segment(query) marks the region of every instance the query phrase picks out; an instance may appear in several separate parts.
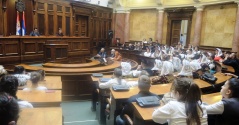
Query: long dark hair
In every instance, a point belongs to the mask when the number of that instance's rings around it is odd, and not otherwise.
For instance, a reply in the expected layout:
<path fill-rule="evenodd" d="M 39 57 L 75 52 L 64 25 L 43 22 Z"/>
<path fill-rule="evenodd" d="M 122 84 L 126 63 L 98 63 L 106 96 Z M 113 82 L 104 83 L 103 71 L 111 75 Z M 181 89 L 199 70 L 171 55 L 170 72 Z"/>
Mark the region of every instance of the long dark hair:
<path fill-rule="evenodd" d="M 193 80 L 189 78 L 176 78 L 173 84 L 174 87 L 173 88 L 174 91 L 179 93 L 180 96 L 179 101 L 181 101 L 185 103 L 185 107 L 187 118 L 186 120 L 187 124 L 187 125 L 191 125 L 194 123 L 198 124 L 196 125 L 201 125 L 200 118 L 199 113 L 200 115 L 199 111 L 203 112 L 201 106 L 200 108 L 199 102 L 203 102 L 201 100 L 201 91 L 197 84 L 193 83 Z"/>

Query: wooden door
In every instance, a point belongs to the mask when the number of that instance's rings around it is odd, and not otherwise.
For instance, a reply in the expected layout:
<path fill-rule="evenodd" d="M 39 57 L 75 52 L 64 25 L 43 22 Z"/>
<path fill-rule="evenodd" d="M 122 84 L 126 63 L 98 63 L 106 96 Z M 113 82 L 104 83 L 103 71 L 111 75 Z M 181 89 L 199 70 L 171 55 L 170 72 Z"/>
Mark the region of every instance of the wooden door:
<path fill-rule="evenodd" d="M 181 20 L 173 20 L 172 23 L 171 35 L 170 39 L 171 37 L 170 41 L 170 45 L 172 46 L 176 46 L 180 40 L 180 36 L 181 24 Z"/>
<path fill-rule="evenodd" d="M 77 15 L 76 17 L 75 28 L 75 36 L 83 37 L 87 37 L 88 35 L 88 17 L 86 16 Z"/>

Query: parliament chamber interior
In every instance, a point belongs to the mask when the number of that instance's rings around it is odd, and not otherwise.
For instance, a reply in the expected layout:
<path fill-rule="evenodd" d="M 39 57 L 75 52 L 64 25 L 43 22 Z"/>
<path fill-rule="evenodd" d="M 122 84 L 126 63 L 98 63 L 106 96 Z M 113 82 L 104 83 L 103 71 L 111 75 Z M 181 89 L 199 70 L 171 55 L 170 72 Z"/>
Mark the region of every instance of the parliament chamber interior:
<path fill-rule="evenodd" d="M 239 0 L 234 0 L 0 0 L 0 7 L 0 125 L 125 125 L 230 125 L 239 125 L 239 61 L 238 57 L 239 43 Z"/>

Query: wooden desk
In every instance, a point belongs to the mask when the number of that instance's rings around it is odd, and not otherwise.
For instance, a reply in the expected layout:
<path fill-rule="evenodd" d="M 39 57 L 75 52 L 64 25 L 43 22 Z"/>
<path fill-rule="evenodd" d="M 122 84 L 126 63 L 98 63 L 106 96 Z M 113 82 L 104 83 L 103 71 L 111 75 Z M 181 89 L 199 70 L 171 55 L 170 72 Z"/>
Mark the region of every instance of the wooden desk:
<path fill-rule="evenodd" d="M 35 108 L 25 109 L 21 109 L 19 118 L 17 124 L 18 125 L 63 125 L 62 112 L 62 108 L 58 107 L 50 108 Z"/>
<path fill-rule="evenodd" d="M 99 67 L 83 68 L 64 68 L 66 69 L 58 68 L 47 68 L 36 66 L 32 66 L 25 64 L 19 64 L 22 66 L 26 69 L 32 71 L 38 70 L 42 69 L 43 70 L 47 73 L 59 75 L 75 75 L 80 74 L 78 75 L 87 74 L 98 73 L 100 72 L 113 71 L 113 69 L 120 67 L 120 62 L 116 61 L 112 62 L 114 63 L 108 65 Z"/>
<path fill-rule="evenodd" d="M 33 103 L 31 104 L 35 107 L 59 107 L 62 100 L 62 95 L 61 90 L 49 90 L 49 92 L 45 91 L 27 91 L 19 90 L 17 93 L 17 97 L 22 100 L 29 101 L 27 102 Z"/>
<path fill-rule="evenodd" d="M 130 91 L 124 92 L 116 92 L 111 89 L 110 92 L 111 90 L 112 99 L 111 97 L 110 113 L 110 119 L 106 122 L 110 124 L 108 125 L 114 125 L 115 123 L 115 117 L 119 114 L 115 114 L 116 110 L 121 109 L 119 108 L 121 104 L 121 103 L 125 101 L 130 97 L 133 95 L 137 94 L 139 91 L 138 87 L 134 87 L 129 90 Z M 162 84 L 158 85 L 152 85 L 150 89 L 150 92 L 154 93 L 158 95 L 162 95 L 170 91 L 171 85 L 172 84 Z"/>
<path fill-rule="evenodd" d="M 155 111 L 153 110 L 159 107 L 159 106 L 144 108 L 141 107 L 136 104 L 136 102 L 131 103 L 133 104 L 134 110 L 134 124 L 141 125 L 151 125 L 155 124 L 152 119 L 152 113 Z M 202 95 L 202 101 L 208 104 L 213 104 L 221 100 L 222 99 L 222 95 L 221 97 L 220 93 L 211 93 L 213 94 Z"/>
<path fill-rule="evenodd" d="M 93 67 L 98 65 L 101 63 L 97 60 L 89 60 L 92 61 L 88 63 L 74 64 L 68 64 L 54 63 L 47 63 L 43 64 L 44 67 L 48 67 L 61 68 L 80 68 Z"/>
<path fill-rule="evenodd" d="M 47 87 L 48 90 L 62 90 L 62 85 L 61 76 L 46 76 L 44 81 L 40 81 L 39 84 L 39 86 L 43 86 Z M 29 80 L 25 86 L 19 86 L 18 89 L 21 90 L 25 88 L 30 88 L 32 85 L 31 81 Z"/>
<path fill-rule="evenodd" d="M 202 101 L 208 104 L 213 104 L 221 100 L 222 98 L 222 94 L 221 96 L 220 92 L 216 92 L 218 93 L 214 93 L 203 95 L 202 96 Z"/>

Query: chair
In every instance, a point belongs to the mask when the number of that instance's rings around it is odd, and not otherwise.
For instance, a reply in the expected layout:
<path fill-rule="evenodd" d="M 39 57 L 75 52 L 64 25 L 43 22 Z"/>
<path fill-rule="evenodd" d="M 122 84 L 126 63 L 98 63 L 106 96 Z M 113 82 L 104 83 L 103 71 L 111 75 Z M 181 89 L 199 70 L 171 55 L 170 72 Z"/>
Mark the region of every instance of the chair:
<path fill-rule="evenodd" d="M 124 114 L 124 118 L 126 122 L 126 125 L 133 125 L 133 122 L 131 118 L 126 114 Z"/>

